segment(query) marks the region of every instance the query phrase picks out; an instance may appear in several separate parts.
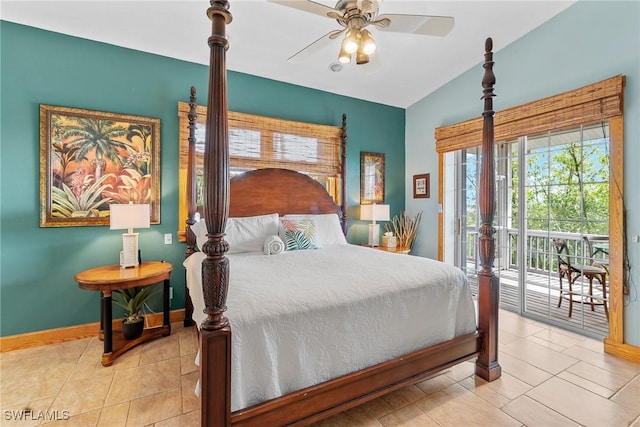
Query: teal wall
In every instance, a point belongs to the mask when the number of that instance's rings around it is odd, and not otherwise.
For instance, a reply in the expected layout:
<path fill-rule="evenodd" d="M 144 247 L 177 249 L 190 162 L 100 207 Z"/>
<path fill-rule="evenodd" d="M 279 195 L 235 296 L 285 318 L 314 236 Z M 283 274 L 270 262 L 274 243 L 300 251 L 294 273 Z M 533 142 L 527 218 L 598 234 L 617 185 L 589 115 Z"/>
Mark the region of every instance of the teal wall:
<path fill-rule="evenodd" d="M 184 219 L 177 219 L 178 184 L 177 101 L 187 101 L 191 84 L 198 88 L 201 100 L 206 99 L 208 67 L 0 21 L 0 82 L 1 86 L 0 155 L 0 335 L 4 336 L 99 321 L 98 294 L 80 290 L 72 278 L 77 272 L 95 266 L 117 262 L 121 244 L 120 232 L 101 227 L 39 228 L 39 103 L 161 118 L 161 223 L 146 230 L 138 230 L 144 259 L 162 259 L 173 263 L 174 309 L 184 307 L 183 244 L 177 243 L 175 232 Z M 405 110 L 237 73 L 229 72 L 229 109 L 236 111 L 339 126 L 343 112 L 348 114 L 347 192 L 348 196 L 349 240 L 354 243 L 366 243 L 367 224 L 357 221 L 359 197 L 359 151 L 383 152 L 386 156 L 386 202 L 391 205 L 392 215 L 404 208 L 404 170 Z M 164 233 L 174 233 L 174 245 L 163 245 Z"/>
<path fill-rule="evenodd" d="M 619 74 L 626 75 L 624 135 L 625 197 L 629 261 L 631 266 L 631 296 L 625 299 L 624 342 L 640 346 L 640 302 L 638 298 L 638 287 L 640 283 L 640 245 L 631 242 L 630 236 L 640 234 L 640 193 L 638 189 L 637 162 L 640 157 L 640 2 L 612 1 L 580 1 L 557 16 L 494 55 L 496 79 L 494 109 L 501 110 L 597 82 Z M 406 152 L 406 205 L 409 212 L 423 210 L 423 222 L 435 223 L 437 216 L 437 198 L 425 199 L 411 199 L 410 178 L 412 174 L 432 172 L 432 192 L 438 188 L 437 173 L 438 167 L 433 134 L 437 127 L 480 116 L 484 105 L 480 101 L 484 39 L 477 42 L 478 65 L 407 109 Z M 437 258 L 437 237 L 434 230 L 422 226 L 415 248 L 419 255 Z M 500 40 L 494 40 L 494 45 L 500 45 Z"/>

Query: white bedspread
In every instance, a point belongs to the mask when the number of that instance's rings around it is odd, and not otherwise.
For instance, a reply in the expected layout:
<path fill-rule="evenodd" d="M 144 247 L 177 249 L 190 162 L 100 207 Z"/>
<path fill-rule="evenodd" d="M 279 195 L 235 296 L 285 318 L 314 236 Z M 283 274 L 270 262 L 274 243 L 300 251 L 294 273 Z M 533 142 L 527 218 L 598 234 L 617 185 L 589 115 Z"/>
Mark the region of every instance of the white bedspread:
<path fill-rule="evenodd" d="M 395 357 L 476 330 L 475 310 L 466 278 L 458 268 L 425 258 L 389 253 L 353 245 L 339 245 L 315 250 L 290 251 L 274 256 L 268 256 L 261 253 L 228 254 L 230 262 L 230 281 L 226 313 L 232 328 L 232 410 L 237 410 Z M 202 253 L 194 253 L 185 262 L 188 285 L 194 306 L 194 319 L 199 326 L 205 318 L 201 281 Z"/>

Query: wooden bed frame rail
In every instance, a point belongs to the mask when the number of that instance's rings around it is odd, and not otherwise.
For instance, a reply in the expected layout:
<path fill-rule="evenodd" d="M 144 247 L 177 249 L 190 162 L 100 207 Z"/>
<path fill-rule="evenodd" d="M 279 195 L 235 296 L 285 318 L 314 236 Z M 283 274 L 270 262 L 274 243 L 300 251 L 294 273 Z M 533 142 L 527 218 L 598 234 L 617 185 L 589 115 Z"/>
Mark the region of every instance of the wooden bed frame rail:
<path fill-rule="evenodd" d="M 430 377 L 443 369 L 467 360 L 478 354 L 480 350 L 481 338 L 477 332 L 457 338 L 416 352 L 404 357 L 387 361 L 321 384 L 309 387 L 249 408 L 232 413 L 232 426 L 255 427 L 289 425 L 307 425 L 366 402 L 388 393 Z"/>
<path fill-rule="evenodd" d="M 207 13 L 211 22 L 209 83 L 204 165 L 205 193 L 205 220 L 209 237 L 202 249 L 206 256 L 202 269 L 206 320 L 201 324 L 201 426 L 216 427 L 235 425 L 275 426 L 280 425 L 306 425 L 409 384 L 434 375 L 439 371 L 478 355 L 475 374 L 489 381 L 499 378 L 501 370 L 497 360 L 498 291 L 499 283 L 492 270 L 495 249 L 493 221 L 495 207 L 494 194 L 493 114 L 492 103 L 494 78 L 492 68 L 492 41 L 488 38 L 485 47 L 485 75 L 483 79 L 484 123 L 480 185 L 480 206 L 481 218 L 479 250 L 482 268 L 479 278 L 479 327 L 476 333 L 456 338 L 321 384 L 314 386 L 232 413 L 231 408 L 231 327 L 224 315 L 229 281 L 229 264 L 225 254 L 230 249 L 224 239 L 224 231 L 229 212 L 229 163 L 227 103 L 226 54 L 228 44 L 226 25 L 232 21 L 228 0 L 211 0 Z"/>

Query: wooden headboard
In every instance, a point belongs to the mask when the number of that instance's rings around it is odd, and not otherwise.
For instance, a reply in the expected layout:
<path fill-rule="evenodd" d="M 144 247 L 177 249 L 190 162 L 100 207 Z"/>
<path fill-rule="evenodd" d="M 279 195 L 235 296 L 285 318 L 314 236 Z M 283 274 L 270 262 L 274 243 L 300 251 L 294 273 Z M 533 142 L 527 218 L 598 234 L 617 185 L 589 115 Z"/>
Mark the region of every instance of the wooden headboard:
<path fill-rule="evenodd" d="M 306 175 L 290 170 L 275 168 L 265 168 L 246 172 L 236 176 L 230 180 L 230 200 L 229 217 L 242 217 L 274 213 L 282 215 L 289 214 L 318 214 L 335 213 L 342 218 L 342 210 L 334 201 L 321 184 Z"/>

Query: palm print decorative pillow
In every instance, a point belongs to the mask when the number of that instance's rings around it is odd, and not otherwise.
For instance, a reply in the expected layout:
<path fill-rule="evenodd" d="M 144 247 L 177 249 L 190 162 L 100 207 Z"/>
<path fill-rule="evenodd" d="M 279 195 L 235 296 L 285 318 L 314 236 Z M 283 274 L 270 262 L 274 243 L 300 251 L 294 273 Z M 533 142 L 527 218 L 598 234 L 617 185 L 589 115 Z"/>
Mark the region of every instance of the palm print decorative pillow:
<path fill-rule="evenodd" d="M 290 251 L 295 250 L 318 249 L 315 224 L 312 220 L 292 220 L 282 219 L 281 221 L 283 234 L 282 239 L 285 243 L 286 250 Z"/>

